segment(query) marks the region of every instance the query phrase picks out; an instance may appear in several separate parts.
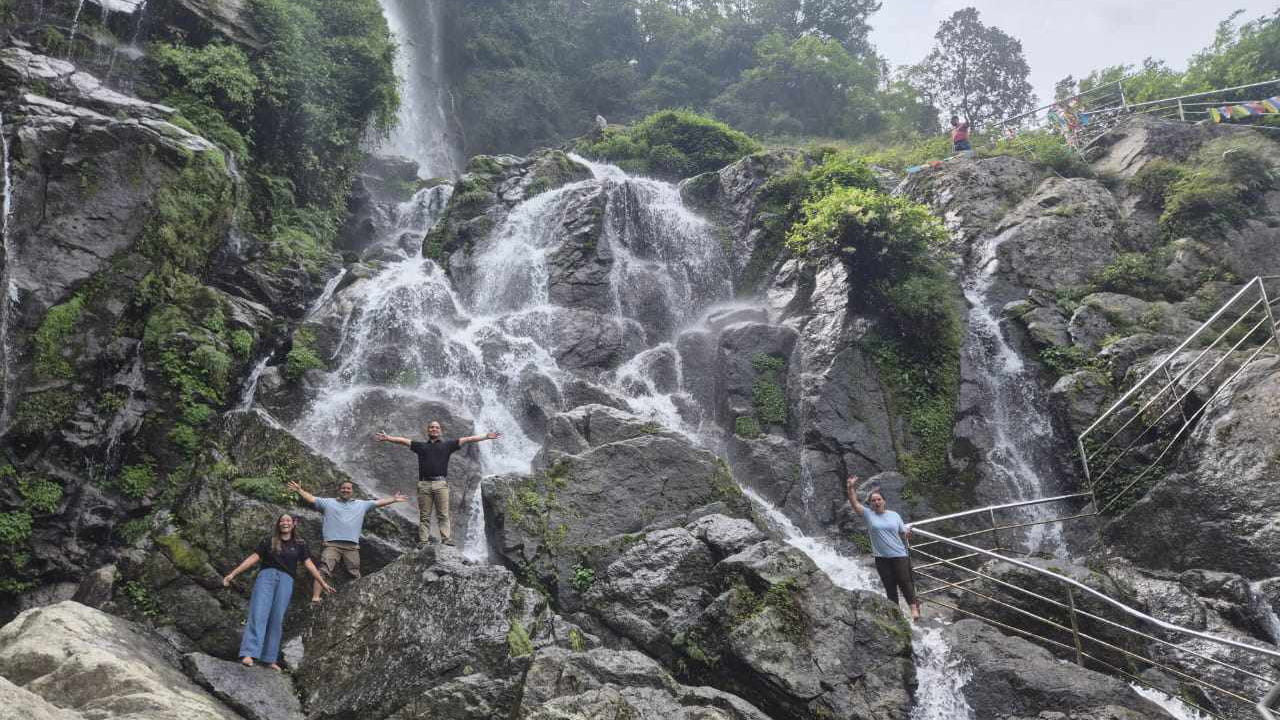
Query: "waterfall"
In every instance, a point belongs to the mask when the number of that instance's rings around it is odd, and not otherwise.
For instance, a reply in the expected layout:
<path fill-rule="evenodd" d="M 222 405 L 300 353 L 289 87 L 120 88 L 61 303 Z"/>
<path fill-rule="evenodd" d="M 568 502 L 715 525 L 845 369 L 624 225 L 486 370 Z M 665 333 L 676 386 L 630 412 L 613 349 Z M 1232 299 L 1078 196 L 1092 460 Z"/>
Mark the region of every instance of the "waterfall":
<path fill-rule="evenodd" d="M 244 388 L 238 401 L 235 410 L 241 412 L 250 410 L 255 398 L 257 385 L 261 375 L 265 370 L 271 357 L 269 352 L 257 362 L 244 384 Z"/>
<path fill-rule="evenodd" d="M 807 536 L 783 513 L 752 489 L 743 486 L 744 494 L 765 511 L 767 517 L 784 536 L 789 544 L 805 553 L 837 586 L 847 590 L 858 590 L 878 593 L 882 592 L 882 587 L 874 571 L 858 559 L 840 555 L 830 544 L 821 539 Z"/>
<path fill-rule="evenodd" d="M 69 36 L 67 40 L 67 48 L 66 59 L 70 59 L 72 54 L 75 37 L 77 32 L 79 19 L 85 0 L 78 0 L 78 4 L 75 12 L 73 18 Z"/>
<path fill-rule="evenodd" d="M 13 404 L 10 347 L 10 326 L 13 306 L 18 300 L 12 276 L 12 267 L 16 259 L 10 236 L 10 218 L 12 211 L 12 183 L 9 140 L 4 131 L 4 117 L 0 112 L 0 154 L 2 158 L 3 180 L 3 199 L 0 205 L 0 246 L 3 257 L 3 268 L 0 272 L 0 286 L 3 294 L 0 298 L 0 372 L 4 373 L 0 379 L 0 434 L 6 432 L 9 424 L 10 408 Z"/>
<path fill-rule="evenodd" d="M 1009 343 L 1000 327 L 999 316 L 1002 307 L 994 290 L 999 263 L 998 248 L 1010 235 L 1011 231 L 980 241 L 965 278 L 964 293 L 969 305 L 968 333 L 963 350 L 963 362 L 973 368 L 979 393 L 989 405 L 984 412 L 974 412 L 974 419 L 990 439 L 991 447 L 986 449 L 984 464 L 989 476 L 1007 494 L 1001 500 L 1026 500 L 1048 496 L 1052 478 L 1042 477 L 1056 465 L 1052 455 L 1053 429 L 1045 410 L 1050 405 L 1033 372 Z M 1028 552 L 1065 553 L 1061 530 L 1057 522 L 1029 527 L 1026 539 Z M 1053 509 L 1045 506 L 1032 506 L 1023 512 L 1029 522 L 1053 518 Z"/>
<path fill-rule="evenodd" d="M 443 46 L 443 6 L 441 0 L 380 0 L 389 27 L 399 46 L 394 69 L 400 81 L 401 104 L 396 125 L 389 137 L 377 150 L 381 153 L 408 157 L 419 162 L 419 174 L 424 177 L 456 176 L 463 164 L 460 138 L 451 128 L 450 119 L 454 114 L 444 69 Z"/>
<path fill-rule="evenodd" d="M 706 309 L 732 297 L 726 252 L 709 224 L 683 208 L 675 185 L 629 176 L 614 167 L 592 164 L 593 178 L 536 195 L 514 206 L 502 222 L 470 251 L 458 287 L 436 263 L 418 256 L 387 264 L 375 278 L 352 283 L 328 297 L 312 316 L 342 320 L 328 381 L 293 430 L 357 478 L 367 478 L 368 469 L 359 466 L 368 433 L 360 418 L 429 403 L 443 403 L 474 419 L 477 431 L 502 431 L 501 441 L 478 445 L 482 473 L 528 472 L 541 443 L 520 423 L 523 410 L 516 390 L 533 381 L 560 392 L 567 381 L 592 384 L 625 399 L 633 412 L 693 436 L 698 428 L 685 422 L 679 407 L 694 402 L 681 392 L 678 354 L 671 340 L 682 326 L 697 321 Z M 561 224 L 586 196 L 604 196 L 605 216 L 599 242 L 615 261 L 610 280 L 615 285 L 613 308 L 588 321 L 568 317 L 581 309 L 558 306 L 551 301 L 552 255 L 562 247 Z M 561 366 L 557 358 L 558 334 L 570 320 L 591 331 L 613 328 L 620 337 L 652 338 L 641 347 L 631 343 L 613 371 L 585 373 Z M 420 238 L 439 219 L 443 204 L 422 192 L 399 207 L 382 245 L 404 235 Z M 478 496 L 473 495 L 464 551 L 477 556 L 484 554 L 483 518 Z"/>
<path fill-rule="evenodd" d="M 971 679 L 972 673 L 962 662 L 952 657 L 941 630 L 935 626 L 913 633 L 913 657 L 917 672 L 917 692 L 909 720 L 973 720 L 974 715 L 962 691 L 964 687 Z"/>

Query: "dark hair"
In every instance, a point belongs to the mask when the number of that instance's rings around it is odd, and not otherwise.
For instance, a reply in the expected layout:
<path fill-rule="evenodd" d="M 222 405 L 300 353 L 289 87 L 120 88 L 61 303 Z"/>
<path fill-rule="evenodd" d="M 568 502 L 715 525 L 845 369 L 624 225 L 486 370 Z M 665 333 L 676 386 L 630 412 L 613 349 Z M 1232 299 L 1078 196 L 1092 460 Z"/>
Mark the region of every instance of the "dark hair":
<path fill-rule="evenodd" d="M 959 123 L 960 119 L 957 115 L 952 115 L 950 119 L 953 124 L 955 123 Z"/>
<path fill-rule="evenodd" d="M 344 485 L 351 485 L 354 491 L 354 483 L 351 479 L 347 479 L 339 482 L 337 486 L 340 489 Z"/>
<path fill-rule="evenodd" d="M 294 521 L 294 526 L 291 532 L 291 542 L 296 536 L 297 520 L 289 513 L 282 513 L 274 522 L 271 534 L 271 546 L 273 554 L 279 554 L 282 549 L 282 541 L 280 535 L 279 524 L 282 519 L 287 516 Z"/>
<path fill-rule="evenodd" d="M 871 497 L 874 495 L 880 495 L 881 499 L 884 500 L 884 496 L 880 488 L 878 487 L 872 489 L 868 492 L 866 496 L 867 502 L 870 502 Z"/>

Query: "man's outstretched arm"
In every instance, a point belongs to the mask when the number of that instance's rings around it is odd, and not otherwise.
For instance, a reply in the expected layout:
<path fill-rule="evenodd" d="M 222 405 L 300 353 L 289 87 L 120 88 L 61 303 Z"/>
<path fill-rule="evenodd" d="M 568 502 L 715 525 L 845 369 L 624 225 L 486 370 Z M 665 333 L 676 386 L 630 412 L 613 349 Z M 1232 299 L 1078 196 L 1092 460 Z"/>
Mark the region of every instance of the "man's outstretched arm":
<path fill-rule="evenodd" d="M 393 496 L 377 499 L 374 506 L 380 508 L 398 502 L 406 501 L 407 497 L 402 493 L 396 492 Z"/>
<path fill-rule="evenodd" d="M 317 497 L 303 489 L 301 485 L 296 481 L 290 481 L 287 485 L 288 489 L 299 494 L 304 501 L 314 506 L 316 505 Z"/>
<path fill-rule="evenodd" d="M 477 442 L 487 440 L 495 440 L 501 438 L 501 434 L 494 432 L 459 438 L 459 445 L 465 445 L 472 442 Z"/>
<path fill-rule="evenodd" d="M 389 435 L 384 432 L 380 431 L 374 434 L 375 440 L 379 442 L 389 442 L 406 446 L 406 447 L 410 446 L 412 441 L 409 438 Z"/>

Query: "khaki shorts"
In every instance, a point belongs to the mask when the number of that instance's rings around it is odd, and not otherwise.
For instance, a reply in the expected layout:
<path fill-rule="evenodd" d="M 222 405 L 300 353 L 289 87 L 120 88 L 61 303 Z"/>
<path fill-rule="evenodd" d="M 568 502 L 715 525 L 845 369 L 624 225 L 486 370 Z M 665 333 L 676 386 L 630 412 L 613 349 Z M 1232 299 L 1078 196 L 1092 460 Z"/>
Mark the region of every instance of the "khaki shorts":
<path fill-rule="evenodd" d="M 319 569 L 326 578 L 332 578 L 340 565 L 344 567 L 351 578 L 361 578 L 359 546 L 352 544 L 337 544 L 326 541 L 322 543 L 322 549 Z"/>

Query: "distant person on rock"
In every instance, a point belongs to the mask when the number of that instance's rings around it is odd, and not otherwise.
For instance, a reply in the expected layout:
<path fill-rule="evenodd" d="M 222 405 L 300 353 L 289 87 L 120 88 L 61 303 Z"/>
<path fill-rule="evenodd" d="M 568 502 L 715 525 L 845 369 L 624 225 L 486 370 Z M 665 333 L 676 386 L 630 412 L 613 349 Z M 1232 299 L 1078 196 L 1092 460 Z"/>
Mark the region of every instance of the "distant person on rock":
<path fill-rule="evenodd" d="M 969 138 L 969 123 L 966 121 L 962 122 L 958 116 L 952 114 L 950 121 L 952 128 L 953 151 L 958 153 L 972 150 Z"/>
<path fill-rule="evenodd" d="M 848 499 L 855 512 L 861 515 L 867 524 L 876 568 L 889 599 L 896 606 L 898 602 L 900 588 L 911 609 L 912 619 L 920 619 L 920 607 L 914 589 L 907 546 L 910 529 L 903 522 L 898 513 L 886 509 L 884 497 L 878 487 L 868 493 L 866 506 L 859 502 L 856 493 L 857 476 L 847 478 L 846 487 Z"/>
<path fill-rule="evenodd" d="M 398 492 L 392 496 L 374 500 L 353 500 L 354 486 L 350 480 L 343 480 L 338 486 L 336 498 L 319 498 L 308 492 L 296 481 L 290 481 L 287 487 L 323 513 L 322 548 L 319 567 L 325 578 L 332 581 L 340 564 L 352 579 L 361 577 L 359 545 L 365 513 L 372 509 L 408 500 L 406 496 Z M 314 584 L 311 602 L 316 603 L 321 599 L 321 584 Z"/>
<path fill-rule="evenodd" d="M 424 441 L 388 435 L 381 431 L 375 434 L 375 441 L 389 442 L 406 446 L 418 456 L 418 499 L 420 523 L 419 534 L 419 547 L 432 544 L 429 520 L 434 508 L 441 540 L 444 545 L 455 546 L 451 536 L 449 508 L 449 491 L 447 479 L 448 464 L 452 454 L 468 443 L 498 439 L 502 436 L 495 432 L 446 440 L 441 437 L 442 429 L 439 421 L 432 421 L 423 428 L 428 439 Z"/>
<path fill-rule="evenodd" d="M 278 658 L 284 618 L 292 594 L 294 574 L 298 563 L 302 562 L 319 587 L 329 592 L 335 591 L 324 579 L 310 558 L 306 542 L 294 534 L 295 522 L 291 515 L 283 514 L 277 519 L 271 536 L 263 540 L 252 554 L 223 579 L 223 587 L 230 587 L 234 578 L 261 560 L 263 565 L 256 578 L 252 590 L 248 617 L 244 627 L 239 653 L 243 666 L 253 667 L 255 658 L 267 663 L 270 668 L 279 671 Z"/>

